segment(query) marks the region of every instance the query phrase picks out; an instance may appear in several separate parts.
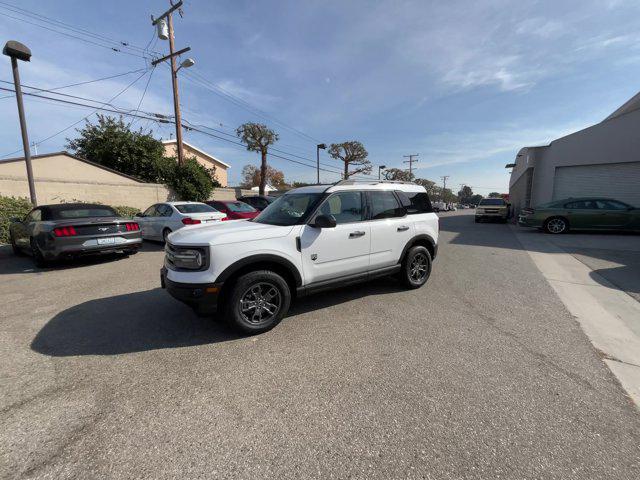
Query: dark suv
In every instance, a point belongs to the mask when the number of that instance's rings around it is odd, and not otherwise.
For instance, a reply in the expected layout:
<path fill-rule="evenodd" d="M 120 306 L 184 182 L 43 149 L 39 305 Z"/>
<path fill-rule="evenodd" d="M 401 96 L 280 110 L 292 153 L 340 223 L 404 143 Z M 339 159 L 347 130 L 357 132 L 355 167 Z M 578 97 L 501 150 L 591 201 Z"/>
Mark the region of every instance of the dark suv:
<path fill-rule="evenodd" d="M 248 195 L 246 196 L 242 196 L 237 198 L 237 200 L 248 204 L 260 211 L 264 210 L 267 206 L 275 201 L 276 197 L 264 195 Z"/>

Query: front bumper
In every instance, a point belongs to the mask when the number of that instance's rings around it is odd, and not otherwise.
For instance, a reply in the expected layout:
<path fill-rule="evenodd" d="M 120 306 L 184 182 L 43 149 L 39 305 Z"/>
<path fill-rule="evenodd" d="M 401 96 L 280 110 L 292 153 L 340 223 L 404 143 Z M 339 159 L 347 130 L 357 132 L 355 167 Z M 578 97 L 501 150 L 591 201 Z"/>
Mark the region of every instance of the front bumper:
<path fill-rule="evenodd" d="M 167 278 L 167 268 L 163 267 L 160 272 L 161 285 L 171 296 L 195 309 L 200 313 L 205 314 L 215 313 L 218 309 L 218 302 L 222 288 L 223 283 L 185 283 L 175 282 Z"/>
<path fill-rule="evenodd" d="M 543 223 L 542 221 L 537 219 L 520 215 L 518 218 L 518 225 L 521 226 L 526 227 L 541 228 Z"/>

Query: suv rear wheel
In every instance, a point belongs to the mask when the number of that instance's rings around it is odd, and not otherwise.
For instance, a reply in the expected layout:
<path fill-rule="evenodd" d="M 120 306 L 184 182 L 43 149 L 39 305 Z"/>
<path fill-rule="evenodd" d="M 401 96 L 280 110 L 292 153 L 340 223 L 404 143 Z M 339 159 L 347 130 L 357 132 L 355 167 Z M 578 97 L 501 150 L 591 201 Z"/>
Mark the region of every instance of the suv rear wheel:
<path fill-rule="evenodd" d="M 291 301 L 291 293 L 288 283 L 278 274 L 269 270 L 261 270 L 245 274 L 238 278 L 225 306 L 226 316 L 232 326 L 243 333 L 254 334 L 265 332 L 277 325 L 288 311 Z"/>
<path fill-rule="evenodd" d="M 431 273 L 432 261 L 429 251 L 423 246 L 418 245 L 410 248 L 403 260 L 400 273 L 400 278 L 406 287 L 413 289 L 419 288 L 426 283 Z"/>

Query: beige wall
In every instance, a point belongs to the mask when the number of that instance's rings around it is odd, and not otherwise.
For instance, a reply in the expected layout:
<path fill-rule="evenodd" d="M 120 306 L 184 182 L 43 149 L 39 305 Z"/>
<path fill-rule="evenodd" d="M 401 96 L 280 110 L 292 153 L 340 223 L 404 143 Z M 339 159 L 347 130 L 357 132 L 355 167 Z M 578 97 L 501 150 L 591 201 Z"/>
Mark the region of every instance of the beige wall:
<path fill-rule="evenodd" d="M 247 195 L 254 195 L 257 193 L 250 190 L 236 188 L 215 188 L 210 197 L 210 200 L 234 200 L 240 196 Z"/>
<path fill-rule="evenodd" d="M 184 145 L 185 155 L 189 157 L 194 156 L 198 162 L 206 168 L 210 169 L 214 166 L 216 170 L 215 177 L 222 187 L 226 187 L 228 184 L 228 178 L 227 167 L 203 155 L 199 152 L 187 145 Z M 167 144 L 164 144 L 165 151 L 165 155 L 171 157 L 177 157 L 177 147 L 176 143 L 171 143 Z"/>

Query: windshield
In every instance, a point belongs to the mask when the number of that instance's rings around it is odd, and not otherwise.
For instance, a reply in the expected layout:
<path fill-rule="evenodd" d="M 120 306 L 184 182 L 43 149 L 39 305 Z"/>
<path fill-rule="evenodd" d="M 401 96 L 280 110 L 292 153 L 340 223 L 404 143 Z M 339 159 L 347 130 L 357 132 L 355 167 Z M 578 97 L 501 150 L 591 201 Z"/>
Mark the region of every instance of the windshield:
<path fill-rule="evenodd" d="M 226 202 L 225 204 L 228 209 L 233 212 L 240 213 L 249 213 L 257 211 L 251 206 L 243 202 L 237 202 Z"/>
<path fill-rule="evenodd" d="M 109 207 L 99 207 L 76 207 L 64 208 L 58 207 L 52 210 L 52 219 L 56 220 L 71 219 L 97 217 L 113 217 L 118 216 L 116 212 Z"/>
<path fill-rule="evenodd" d="M 493 206 L 500 206 L 505 205 L 505 203 L 503 199 L 493 198 L 489 198 L 491 199 L 482 199 L 479 204 L 480 206 L 484 206 L 488 205 Z"/>
<path fill-rule="evenodd" d="M 307 219 L 323 195 L 322 193 L 301 193 L 299 194 L 294 193 L 290 194 L 286 194 L 278 198 L 260 213 L 253 221 L 259 223 L 274 225 L 287 226 L 302 223 Z"/>
<path fill-rule="evenodd" d="M 180 204 L 174 205 L 177 210 L 181 213 L 191 214 L 192 213 L 208 213 L 217 212 L 217 210 L 210 206 L 205 204 L 197 203 L 193 203 L 191 204 Z"/>

